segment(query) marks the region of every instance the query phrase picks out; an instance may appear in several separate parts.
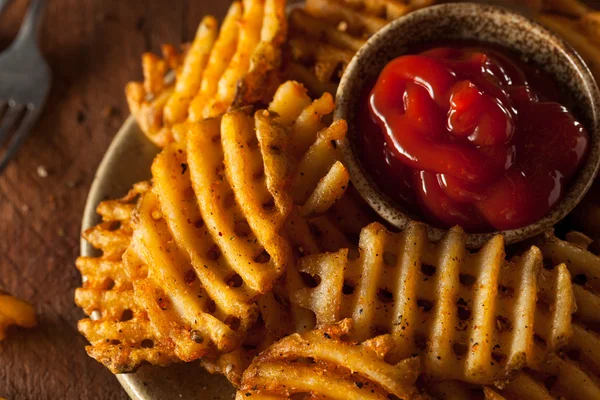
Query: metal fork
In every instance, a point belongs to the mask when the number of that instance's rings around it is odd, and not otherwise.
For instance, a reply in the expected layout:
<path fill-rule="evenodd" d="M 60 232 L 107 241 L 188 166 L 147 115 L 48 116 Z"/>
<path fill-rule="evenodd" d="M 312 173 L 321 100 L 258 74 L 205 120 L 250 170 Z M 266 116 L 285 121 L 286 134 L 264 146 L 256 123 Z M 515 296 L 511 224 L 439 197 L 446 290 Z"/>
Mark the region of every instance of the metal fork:
<path fill-rule="evenodd" d="M 51 84 L 51 73 L 48 65 L 39 51 L 37 36 L 45 5 L 45 0 L 31 0 L 22 25 L 16 38 L 7 50 L 0 54 L 0 115 L 4 114 L 0 120 L 0 173 L 2 172 L 29 134 L 32 127 L 39 117 L 48 95 Z M 4 0 L 0 0 L 0 12 L 6 2 Z M 8 145 L 3 155 L 1 150 L 9 140 Z"/>

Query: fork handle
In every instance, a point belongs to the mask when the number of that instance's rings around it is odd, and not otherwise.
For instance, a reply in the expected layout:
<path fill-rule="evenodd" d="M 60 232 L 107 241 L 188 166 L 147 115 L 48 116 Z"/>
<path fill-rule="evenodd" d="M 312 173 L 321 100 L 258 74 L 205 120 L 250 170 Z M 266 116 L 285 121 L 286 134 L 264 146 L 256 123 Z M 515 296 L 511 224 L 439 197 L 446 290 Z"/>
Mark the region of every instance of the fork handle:
<path fill-rule="evenodd" d="M 7 4 L 8 4 L 9 0 L 0 0 L 0 12 L 1 14 L 3 10 Z"/>
<path fill-rule="evenodd" d="M 46 0 L 30 0 L 28 9 L 16 39 L 14 41 L 23 41 L 30 40 L 37 41 L 37 34 L 43 18 L 46 5 Z"/>

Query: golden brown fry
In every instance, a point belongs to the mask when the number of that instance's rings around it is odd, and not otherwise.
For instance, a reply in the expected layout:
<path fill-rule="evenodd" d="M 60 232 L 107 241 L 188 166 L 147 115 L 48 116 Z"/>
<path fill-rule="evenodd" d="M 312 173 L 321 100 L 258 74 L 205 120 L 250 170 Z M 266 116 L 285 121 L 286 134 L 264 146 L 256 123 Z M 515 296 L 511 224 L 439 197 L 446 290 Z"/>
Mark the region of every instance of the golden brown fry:
<path fill-rule="evenodd" d="M 296 9 L 291 12 L 289 19 L 290 29 L 292 38 L 300 37 L 304 36 L 317 41 L 321 39 L 326 43 L 338 48 L 348 50 L 355 52 L 367 41 L 361 37 L 355 37 L 343 31 L 338 30 L 337 27 L 329 25 L 316 17 L 311 15 L 306 10 Z"/>
<path fill-rule="evenodd" d="M 337 161 L 331 168 L 327 174 L 319 181 L 315 189 L 306 201 L 301 210 L 301 216 L 308 217 L 323 214 L 342 198 L 349 184 L 349 174 L 341 162 Z"/>
<path fill-rule="evenodd" d="M 465 247 L 465 234 L 460 229 L 454 228 L 443 241 L 436 245 L 427 241 L 425 227 L 414 223 L 403 234 L 391 234 L 378 224 L 372 224 L 361 232 L 360 257 L 351 260 L 346 250 L 302 258 L 297 269 L 307 276 L 318 277 L 315 288 L 309 285 L 291 294 L 293 303 L 316 312 L 317 324 L 327 324 L 351 316 L 356 323 L 352 338 L 363 340 L 382 332 L 390 332 L 400 349 L 392 354 L 396 361 L 414 353 L 423 353 L 425 373 L 438 379 L 457 379 L 474 383 L 491 383 L 511 378 L 524 366 L 537 363 L 533 351 L 534 333 L 545 339 L 547 351 L 564 345 L 570 335 L 570 320 L 573 309 L 572 293 L 567 270 L 563 265 L 551 272 L 541 271 L 542 259 L 540 251 L 534 247 L 514 263 L 504 261 L 504 245 L 501 235 L 490 241 L 479 253 L 469 254 Z M 539 290 L 541 299 L 549 302 L 547 307 L 535 307 Z"/>
<path fill-rule="evenodd" d="M 589 12 L 582 16 L 580 22 L 581 25 L 584 29 L 591 41 L 595 42 L 600 48 L 600 14 L 599 10 L 594 12 Z"/>
<path fill-rule="evenodd" d="M 581 17 L 592 10 L 583 2 L 578 0 L 543 0 L 543 9 L 546 11 L 550 11 L 572 17 Z"/>
<path fill-rule="evenodd" d="M 76 264 L 83 277 L 83 286 L 75 291 L 75 302 L 89 317 L 79 321 L 78 328 L 91 344 L 86 349 L 89 355 L 102 363 L 114 373 L 131 372 L 144 362 L 159 365 L 166 365 L 177 361 L 170 341 L 161 341 L 150 324 L 147 313 L 135 299 L 131 280 L 121 259 L 123 253 L 129 244 L 132 232 L 131 218 L 138 196 L 149 189 L 149 183 L 144 182 L 134 185 L 133 189 L 122 199 L 103 202 L 98 205 L 97 212 L 102 216 L 103 222 L 85 232 L 84 237 L 91 239 L 90 243 L 103 252 L 99 257 L 78 257 Z"/>
<path fill-rule="evenodd" d="M 189 108 L 189 119 L 193 122 L 198 122 L 204 118 L 204 108 L 207 102 L 213 97 L 217 90 L 219 80 L 234 55 L 239 34 L 239 27 L 243 10 L 241 2 L 233 2 L 230 7 L 224 20 L 218 37 L 209 58 L 208 63 L 203 73 L 200 90 L 195 96 Z"/>
<path fill-rule="evenodd" d="M 285 153 L 287 138 L 287 133 L 284 128 L 269 123 L 269 114 L 266 110 L 256 112 L 254 118 L 241 110 L 225 114 L 222 121 L 221 138 L 223 149 L 227 176 L 241 208 L 248 219 L 248 223 L 255 231 L 260 232 L 258 239 L 262 242 L 266 242 L 277 236 L 278 231 L 289 213 L 292 203 L 290 196 L 284 191 L 291 166 L 290 161 Z"/>
<path fill-rule="evenodd" d="M 296 204 L 303 204 L 308 200 L 319 181 L 329 170 L 339 157 L 334 141 L 343 139 L 347 130 L 347 123 L 343 120 L 336 120 L 328 127 L 319 132 L 318 138 L 311 146 L 299 162 L 291 181 L 291 194 Z"/>
<path fill-rule="evenodd" d="M 188 108 L 192 100 L 199 90 L 201 85 L 202 73 L 208 61 L 211 50 L 216 39 L 218 23 L 214 17 L 206 16 L 201 22 L 197 30 L 196 36 L 184 60 L 181 72 L 178 75 L 173 93 L 165 105 L 164 112 L 164 123 L 171 126 L 186 119 L 188 112 Z"/>
<path fill-rule="evenodd" d="M 343 72 L 353 55 L 366 41 L 368 37 L 392 20 L 419 8 L 433 4 L 434 0 L 417 0 L 408 2 L 393 0 L 308 0 L 303 9 L 294 9 L 289 15 L 290 33 L 288 62 L 284 74 L 291 79 L 297 79 L 306 85 L 314 94 L 335 93 L 336 87 Z"/>
<path fill-rule="evenodd" d="M 281 340 L 267 349 L 257 357 L 243 375 L 241 387 L 237 394 L 237 399 L 252 398 L 263 398 L 280 399 L 289 398 L 298 393 L 305 393 L 315 398 L 332 399 L 360 398 L 365 399 L 387 399 L 394 395 L 400 398 L 418 399 L 422 397 L 414 385 L 419 373 L 419 359 L 410 358 L 393 365 L 384 361 L 384 356 L 395 346 L 389 335 L 381 336 L 359 344 L 340 339 L 351 330 L 351 320 L 344 320 L 340 324 L 301 334 L 294 334 Z M 314 362 L 303 361 L 313 359 Z"/>
<path fill-rule="evenodd" d="M 208 229 L 223 255 L 250 288 L 261 293 L 269 291 L 273 283 L 289 263 L 289 251 L 285 242 L 280 236 L 261 243 L 251 231 L 241 229 L 241 224 L 248 224 L 246 217 L 235 202 L 236 197 L 222 169 L 223 153 L 220 137 L 220 120 L 206 120 L 196 125 L 196 131 L 190 132 L 188 139 L 188 160 L 193 188 L 196 193 L 201 212 Z M 250 235 L 244 240 L 232 240 L 232 238 L 240 237 Z"/>
<path fill-rule="evenodd" d="M 254 322 L 251 311 L 247 311 L 249 322 L 236 315 L 230 315 L 208 295 L 208 291 L 196 277 L 195 271 L 187 260 L 188 256 L 181 251 L 169 235 L 169 228 L 161 215 L 162 210 L 155 195 L 151 190 L 142 197 L 131 245 L 124 257 L 129 273 L 133 278 L 133 284 L 137 301 L 147 312 L 152 325 L 161 339 L 172 341 L 177 357 L 185 361 L 191 361 L 212 353 L 214 348 L 220 351 L 231 351 L 241 342 L 241 332 Z"/>
<path fill-rule="evenodd" d="M 245 339 L 242 345 L 231 352 L 223 354 L 214 359 L 204 357 L 201 361 L 201 365 L 211 373 L 224 375 L 234 387 L 239 388 L 244 371 L 249 367 L 253 359 L 277 340 L 279 338 L 274 336 L 266 328 L 264 323 L 260 320 L 249 330 Z"/>
<path fill-rule="evenodd" d="M 25 328 L 33 328 L 37 323 L 35 315 L 35 311 L 33 307 L 27 303 L 23 301 L 4 293 L 0 293 L 0 342 L 6 338 L 7 328 L 14 325 Z"/>
<path fill-rule="evenodd" d="M 204 357 L 213 370 L 222 370 L 232 379 L 240 375 L 240 367 L 233 371 L 223 363 L 242 359 L 250 353 L 236 351 L 257 319 L 258 311 L 255 300 L 269 291 L 292 259 L 292 248 L 282 228 L 292 210 L 291 183 L 296 171 L 307 159 L 324 168 L 318 168 L 325 179 L 303 184 L 310 202 L 306 208 L 326 212 L 335 198 L 342 196 L 347 185 L 347 175 L 319 131 L 327 132 L 322 119 L 333 110 L 332 98 L 328 94 L 312 102 L 301 85 L 289 81 L 279 88 L 268 110 L 260 110 L 251 115 L 248 107 L 226 113 L 222 118 L 178 124 L 187 131 L 181 137 L 188 143 L 167 145 L 152 165 L 153 187 L 148 192 L 148 185 L 139 187 L 124 199 L 102 203 L 98 209 L 106 221 L 86 232 L 85 237 L 105 252 L 100 259 L 81 259 L 78 264 L 83 274 L 93 276 L 91 283 L 78 291 L 77 302 L 89 314 L 101 308 L 101 321 L 82 320 L 79 328 L 91 340 L 90 354 L 116 372 L 132 371 L 144 360 L 161 365 L 181 360 L 189 361 Z M 311 219 L 306 231 L 310 237 L 319 234 L 318 240 L 322 250 L 337 249 L 350 244 L 326 216 Z M 281 329 L 281 321 L 270 318 L 276 314 L 265 312 L 263 316 L 265 327 L 273 339 L 290 329 Z M 257 302 L 262 307 L 281 307 L 272 293 Z M 138 211 L 134 211 L 135 196 L 144 192 Z M 229 357 L 221 354 L 233 350 Z M 292 211 L 298 216 L 299 207 Z M 127 324 L 129 317 L 135 324 Z M 331 165 L 336 165 L 328 176 Z M 122 256 L 127 267 L 123 268 Z"/>
<path fill-rule="evenodd" d="M 269 106 L 269 111 L 273 113 L 273 124 L 291 125 L 287 144 L 288 154 L 294 165 L 289 178 L 288 189 L 295 204 L 302 206 L 313 195 L 313 203 L 310 207 L 314 208 L 318 206 L 315 200 L 323 198 L 320 193 L 326 192 L 335 193 L 337 197 L 341 197 L 347 186 L 345 179 L 328 179 L 321 182 L 339 158 L 335 145 L 332 141 L 341 139 L 346 135 L 347 125 L 343 120 L 335 121 L 328 128 L 323 124 L 322 118 L 333 111 L 334 106 L 332 96 L 326 93 L 318 99 L 311 102 L 304 88 L 298 83 L 290 80 L 281 85 L 276 92 L 272 101 Z M 344 177 L 345 168 L 339 165 L 334 173 Z M 321 212 L 328 206 L 322 205 Z"/>
<path fill-rule="evenodd" d="M 369 36 L 371 35 L 386 25 L 387 21 L 377 16 L 364 13 L 360 13 L 348 7 L 342 1 L 330 0 L 307 0 L 304 8 L 307 12 L 315 17 L 319 18 L 331 25 L 346 29 L 343 30 L 357 37 Z"/>
<path fill-rule="evenodd" d="M 600 47 L 597 42 L 590 40 L 590 37 L 583 32 L 577 21 L 565 17 L 549 14 L 543 14 L 538 17 L 540 22 L 564 38 L 582 57 L 587 64 L 596 79 L 600 79 Z"/>
<path fill-rule="evenodd" d="M 281 64 L 281 48 L 287 36 L 287 19 L 285 13 L 285 0 L 267 0 L 265 4 L 265 11 L 261 34 L 261 40 L 255 49 L 251 59 L 248 73 L 239 81 L 232 107 L 238 107 L 259 102 L 265 103 L 270 100 L 281 81 L 279 69 Z"/>
<path fill-rule="evenodd" d="M 600 267 L 600 258 L 585 249 L 590 242 L 583 234 L 571 233 L 566 236 L 571 240 L 575 240 L 577 244 L 561 240 L 550 234 L 540 237 L 536 243 L 542 251 L 547 265 L 555 265 L 564 261 L 573 278 L 573 292 L 578 306 L 571 326 L 572 338 L 557 355 L 551 355 L 543 360 L 537 348 L 539 362 L 505 386 L 501 392 L 508 400 L 527 398 L 537 399 L 564 398 L 568 400 L 595 399 L 600 397 L 600 369 L 598 361 L 598 348 L 600 348 L 600 338 L 597 333 L 599 328 L 597 310 L 600 305 L 600 300 L 597 295 L 598 281 L 596 276 Z M 546 318 L 540 315 L 541 319 L 536 316 L 536 324 Z M 560 307 L 561 302 L 557 302 L 555 307 Z M 543 299 L 544 289 L 539 295 Z M 561 286 L 571 283 L 562 282 Z"/>
<path fill-rule="evenodd" d="M 198 122 L 203 119 L 220 116 L 232 106 L 240 107 L 260 101 L 268 101 L 279 81 L 278 71 L 281 60 L 281 49 L 286 33 L 285 0 L 246 0 L 232 3 L 218 37 L 216 20 L 209 16 L 205 17 L 199 27 L 195 38 L 183 60 L 169 47 L 163 47 L 164 61 L 149 53 L 143 57 L 144 83 L 130 82 L 125 89 L 130 109 L 144 133 L 158 146 L 163 147 L 174 140 L 185 140 L 187 125 L 182 125 L 189 116 L 190 122 Z M 165 76 L 169 68 L 176 72 L 175 83 L 168 83 Z"/>

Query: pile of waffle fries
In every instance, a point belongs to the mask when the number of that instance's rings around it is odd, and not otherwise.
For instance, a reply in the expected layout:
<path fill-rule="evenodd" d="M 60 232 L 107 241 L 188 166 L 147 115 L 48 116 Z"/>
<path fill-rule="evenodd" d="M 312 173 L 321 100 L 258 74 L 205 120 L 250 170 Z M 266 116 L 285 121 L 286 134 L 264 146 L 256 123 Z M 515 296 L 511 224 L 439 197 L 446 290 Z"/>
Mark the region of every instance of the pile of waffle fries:
<path fill-rule="evenodd" d="M 600 198 L 594 189 L 567 221 L 572 230 L 558 239 L 551 231 L 522 246 L 507 249 L 500 235 L 475 252 L 465 248 L 465 232 L 456 226 L 438 244 L 428 241 L 425 226 L 414 222 L 400 234 L 386 230 L 352 187 L 335 142 L 346 135 L 346 120 L 331 121 L 337 84 L 349 60 L 371 35 L 394 19 L 435 2 L 431 0 L 309 0 L 287 13 L 285 0 L 245 0 L 233 2 L 220 28 L 215 18 L 205 16 L 186 52 L 167 44 L 162 56 L 143 54 L 144 82 L 129 82 L 125 91 L 130 108 L 145 135 L 162 149 L 151 166 L 152 180 L 136 184 L 124 198 L 102 202 L 97 208 L 103 222 L 83 234 L 100 253 L 95 257 L 80 257 L 76 262 L 84 280 L 74 299 L 88 317 L 79 321 L 79 330 L 89 340 L 88 353 L 115 373 L 132 372 L 144 363 L 164 366 L 178 362 L 197 362 L 211 372 L 224 374 L 238 390 L 237 399 L 338 398 L 391 399 L 600 399 L 600 258 L 596 255 L 600 216 Z M 580 53 L 600 80 L 600 14 L 573 0 L 529 1 L 540 22 L 564 37 Z"/>

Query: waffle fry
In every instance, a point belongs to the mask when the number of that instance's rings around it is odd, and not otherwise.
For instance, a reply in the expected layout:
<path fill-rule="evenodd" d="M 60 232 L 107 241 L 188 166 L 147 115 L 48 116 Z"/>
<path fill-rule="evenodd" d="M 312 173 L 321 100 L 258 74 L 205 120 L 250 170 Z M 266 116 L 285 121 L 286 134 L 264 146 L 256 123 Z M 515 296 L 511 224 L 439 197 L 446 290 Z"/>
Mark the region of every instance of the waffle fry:
<path fill-rule="evenodd" d="M 544 11 L 549 11 L 572 17 L 581 17 L 591 11 L 590 7 L 578 0 L 542 0 L 542 7 Z"/>
<path fill-rule="evenodd" d="M 364 340 L 381 333 L 390 333 L 401 350 L 393 353 L 394 360 L 400 360 L 411 354 L 422 352 L 425 373 L 437 379 L 453 379 L 482 384 L 500 383 L 516 375 L 524 366 L 537 364 L 533 352 L 534 334 L 543 337 L 547 351 L 562 347 L 570 337 L 570 320 L 574 304 L 568 272 L 563 264 L 551 272 L 541 270 L 542 258 L 539 249 L 533 248 L 515 262 L 505 262 L 503 238 L 499 236 L 490 241 L 478 254 L 468 254 L 465 249 L 465 233 L 455 227 L 439 245 L 427 242 L 425 226 L 413 223 L 403 234 L 391 234 L 378 224 L 371 224 L 361 232 L 359 257 L 351 260 L 347 250 L 302 258 L 297 268 L 310 282 L 290 295 L 294 303 L 315 313 L 318 326 L 351 317 L 356 321 L 352 339 Z M 547 302 L 545 306 L 536 304 L 538 293 L 540 300 Z"/>
<path fill-rule="evenodd" d="M 525 368 L 523 372 L 501 389 L 485 388 L 486 398 L 527 399 L 546 399 L 563 398 L 567 400 L 586 399 L 595 399 L 600 397 L 600 385 L 597 352 L 599 343 L 597 333 L 598 329 L 597 318 L 592 311 L 597 309 L 598 301 L 596 294 L 597 280 L 593 278 L 597 273 L 599 258 L 586 250 L 587 245 L 591 243 L 591 239 L 582 234 L 574 232 L 567 235 L 567 241 L 563 241 L 550 234 L 541 237 L 536 243 L 543 252 L 545 264 L 549 266 L 564 262 L 573 276 L 573 293 L 578 305 L 573 319 L 571 340 L 556 354 L 544 355 L 544 351 L 537 343 L 534 348 L 534 357 L 538 359 L 533 368 Z M 443 383 L 447 391 L 458 395 L 462 393 L 458 388 L 461 384 Z M 480 392 L 483 388 L 473 387 L 473 391 Z M 460 398 L 478 398 L 465 396 Z M 544 297 L 543 290 L 539 296 Z"/>
<path fill-rule="evenodd" d="M 147 313 L 138 303 L 134 296 L 132 283 L 121 259 L 130 242 L 132 233 L 131 218 L 138 196 L 149 189 L 149 183 L 138 183 L 124 198 L 102 202 L 98 205 L 97 211 L 102 217 L 103 222 L 87 230 L 82 236 L 103 253 L 96 257 L 78 257 L 76 264 L 83 277 L 83 285 L 75 291 L 75 301 L 88 317 L 79 321 L 78 328 L 91 344 L 86 349 L 89 355 L 102 363 L 114 373 L 131 372 L 144 362 L 159 365 L 166 365 L 177 361 L 172 344 L 167 341 L 161 341 L 150 324 Z"/>
<path fill-rule="evenodd" d="M 581 25 L 585 30 L 588 36 L 597 44 L 600 40 L 600 12 L 596 11 L 597 12 L 589 12 L 583 15 L 581 19 Z"/>
<path fill-rule="evenodd" d="M 180 55 L 173 46 L 162 46 L 164 60 L 151 53 L 145 53 L 142 57 L 143 82 L 129 82 L 125 88 L 125 94 L 131 114 L 135 117 L 138 124 L 147 137 L 160 147 L 171 140 L 171 133 L 163 126 L 163 109 L 173 92 L 173 85 L 172 80 L 167 80 L 165 76 L 171 64 L 174 69 L 179 68 L 181 61 Z"/>
<path fill-rule="evenodd" d="M 278 80 L 277 75 L 281 57 L 280 49 L 286 34 L 285 4 L 284 0 L 245 0 L 232 3 L 219 33 L 217 21 L 211 16 L 205 17 L 200 24 L 188 52 L 182 57 L 170 46 L 163 49 L 164 60 L 148 53 L 142 57 L 144 82 L 130 82 L 126 88 L 126 95 L 130 109 L 142 130 L 157 146 L 162 147 L 174 140 L 180 140 L 172 129 L 189 119 L 193 122 L 222 115 L 233 103 L 237 108 L 272 96 Z M 170 69 L 177 74 L 173 83 L 165 79 L 165 75 Z"/>
<path fill-rule="evenodd" d="M 255 325 L 249 330 L 247 336 L 240 347 L 229 353 L 223 354 L 215 359 L 207 358 L 201 359 L 201 364 L 209 373 L 224 375 L 236 388 L 240 387 L 243 372 L 249 367 L 255 357 L 275 342 L 278 338 L 274 336 L 267 330 L 263 321 L 259 319 Z"/>
<path fill-rule="evenodd" d="M 338 162 L 340 155 L 333 141 L 341 139 L 345 136 L 347 129 L 347 123 L 343 120 L 338 120 L 327 126 L 323 123 L 322 119 L 333 111 L 334 105 L 332 96 L 326 93 L 312 102 L 306 93 L 306 89 L 299 83 L 292 81 L 287 81 L 279 87 L 269 107 L 269 111 L 273 114 L 272 123 L 290 127 L 289 139 L 287 145 L 287 152 L 294 166 L 289 178 L 288 189 L 294 204 L 304 207 L 304 214 L 314 214 L 324 212 L 338 198 L 342 197 L 348 185 L 348 174 L 344 166 Z"/>
<path fill-rule="evenodd" d="M 581 21 L 568 18 L 563 16 L 550 14 L 543 14 L 538 16 L 539 21 L 550 29 L 554 31 L 561 36 L 572 46 L 573 46 L 585 61 L 596 79 L 600 79 L 600 47 L 599 42 L 592 37 L 586 32 L 586 28 L 590 24 L 585 24 Z"/>
<path fill-rule="evenodd" d="M 294 9 L 289 16 L 290 33 L 288 57 L 290 61 L 285 69 L 287 77 L 302 82 L 314 94 L 335 93 L 340 77 L 356 51 L 363 45 L 370 36 L 389 22 L 414 10 L 434 4 L 433 0 L 412 1 L 382 0 L 308 0 L 302 9 Z"/>
<path fill-rule="evenodd" d="M 258 309 L 254 302 L 261 294 L 267 293 L 292 259 L 291 246 L 280 232 L 294 204 L 301 206 L 310 198 L 309 206 L 324 212 L 332 202 L 330 192 L 341 197 L 348 181 L 329 178 L 346 171 L 336 160 L 337 154 L 330 140 L 342 137 L 346 129 L 342 121 L 327 128 L 320 120 L 334 108 L 329 94 L 313 103 L 299 84 L 289 81 L 279 89 L 268 110 L 260 110 L 251 115 L 251 108 L 230 111 L 222 117 L 187 124 L 186 144 L 174 143 L 167 145 L 154 161 L 152 168 L 153 189 L 143 195 L 135 221 L 133 238 L 124 257 L 138 303 L 147 310 L 151 325 L 159 340 L 168 340 L 176 357 L 185 362 L 205 357 L 212 370 L 223 370 L 222 365 L 240 365 L 245 352 L 237 350 L 258 317 Z M 297 172 L 307 161 L 317 166 L 314 173 L 326 175 L 323 179 L 306 183 Z M 294 198 L 291 185 L 297 185 L 306 190 L 307 197 Z M 236 378 L 235 371 L 230 374 L 230 379 Z M 122 250 L 129 244 L 124 239 Z"/>
<path fill-rule="evenodd" d="M 541 239 L 539 244 L 546 258 L 553 263 L 564 262 L 573 277 L 573 290 L 578 306 L 573 323 L 573 337 L 565 349 L 563 362 L 571 367 L 567 370 L 575 371 L 580 370 L 579 375 L 584 376 L 588 375 L 596 379 L 581 379 L 590 383 L 581 386 L 582 396 L 586 389 L 589 393 L 600 394 L 600 355 L 597 351 L 600 347 L 600 318 L 597 312 L 600 302 L 600 298 L 597 294 L 600 287 L 600 257 L 589 251 L 588 246 L 593 241 L 582 234 L 573 232 L 568 234 L 565 241 L 548 234 Z M 566 390 L 566 383 L 563 382 L 562 391 Z M 567 380 L 560 375 L 559 380 Z M 557 367 L 557 371 L 563 370 Z"/>
<path fill-rule="evenodd" d="M 243 376 L 241 387 L 237 394 L 237 399 L 252 398 L 279 399 L 290 398 L 297 393 L 304 393 L 314 398 L 333 399 L 353 398 L 374 399 L 386 399 L 394 397 L 416 399 L 422 398 L 415 386 L 415 382 L 419 374 L 419 359 L 410 358 L 394 365 L 388 364 L 383 358 L 394 346 L 393 341 L 387 334 L 359 344 L 343 341 L 342 337 L 351 331 L 351 320 L 343 320 L 340 324 L 301 334 L 294 334 L 281 340 L 260 354 L 246 371 Z"/>
<path fill-rule="evenodd" d="M 27 303 L 0 291 L 0 341 L 4 340 L 6 337 L 8 327 L 15 325 L 24 328 L 31 328 L 37 325 L 35 314 L 35 311 L 33 307 Z"/>

